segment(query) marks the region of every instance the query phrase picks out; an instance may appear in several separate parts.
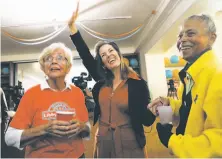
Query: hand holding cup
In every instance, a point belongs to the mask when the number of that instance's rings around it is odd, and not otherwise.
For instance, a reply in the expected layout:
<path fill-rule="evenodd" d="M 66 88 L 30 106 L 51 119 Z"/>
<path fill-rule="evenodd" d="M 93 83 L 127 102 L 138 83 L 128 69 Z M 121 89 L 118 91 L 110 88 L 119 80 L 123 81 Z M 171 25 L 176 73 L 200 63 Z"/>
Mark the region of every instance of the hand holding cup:
<path fill-rule="evenodd" d="M 157 108 L 160 119 L 160 122 L 162 125 L 167 124 L 172 124 L 173 118 L 173 112 L 171 106 L 161 106 L 157 107 Z"/>
<path fill-rule="evenodd" d="M 73 108 L 72 110 L 62 111 L 56 111 L 57 120 L 66 121 L 72 121 L 70 120 L 74 119 L 75 115 L 75 111 Z"/>
<path fill-rule="evenodd" d="M 151 110 L 150 111 L 155 115 L 158 116 L 159 115 L 157 107 L 158 108 L 160 106 L 164 106 L 165 104 L 165 106 L 170 104 L 169 99 L 164 97 L 159 97 L 157 98 L 150 103 L 148 104 L 147 108 Z"/>

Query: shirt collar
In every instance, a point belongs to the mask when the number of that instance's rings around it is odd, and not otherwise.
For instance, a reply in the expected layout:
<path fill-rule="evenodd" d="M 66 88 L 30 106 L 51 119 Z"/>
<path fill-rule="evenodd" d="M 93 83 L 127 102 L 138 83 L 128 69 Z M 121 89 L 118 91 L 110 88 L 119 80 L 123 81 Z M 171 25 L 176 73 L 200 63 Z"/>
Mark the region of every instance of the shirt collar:
<path fill-rule="evenodd" d="M 200 54 L 195 56 L 191 62 L 187 62 L 188 66 L 188 68 L 199 58 L 205 53 L 209 51 L 210 50 L 212 49 L 210 48 L 206 48 L 208 49 L 203 50 Z"/>
<path fill-rule="evenodd" d="M 208 49 L 208 50 L 205 51 L 207 52 L 202 53 L 200 57 L 199 55 L 199 58 L 195 60 L 195 62 L 188 64 L 181 70 L 179 74 L 180 76 L 180 78 L 182 78 L 186 77 L 186 74 L 190 74 L 188 75 L 192 77 L 191 78 L 195 81 L 196 76 L 206 67 L 213 66 L 215 62 L 216 62 L 215 57 L 216 56 L 213 51 Z"/>
<path fill-rule="evenodd" d="M 57 90 L 50 88 L 50 87 L 45 79 L 43 82 L 41 82 L 40 86 L 41 90 L 48 89 L 50 89 L 54 91 L 58 91 Z M 62 91 L 64 91 L 68 89 L 71 90 L 71 83 L 67 82 L 65 82 L 66 86 L 65 87 Z"/>
<path fill-rule="evenodd" d="M 187 70 L 187 74 L 188 72 L 192 78 L 195 79 L 195 78 L 203 69 L 207 67 L 215 65 L 214 64 L 215 61 L 216 63 L 215 56 L 215 55 L 213 51 L 212 50 L 208 50 L 198 58 Z"/>

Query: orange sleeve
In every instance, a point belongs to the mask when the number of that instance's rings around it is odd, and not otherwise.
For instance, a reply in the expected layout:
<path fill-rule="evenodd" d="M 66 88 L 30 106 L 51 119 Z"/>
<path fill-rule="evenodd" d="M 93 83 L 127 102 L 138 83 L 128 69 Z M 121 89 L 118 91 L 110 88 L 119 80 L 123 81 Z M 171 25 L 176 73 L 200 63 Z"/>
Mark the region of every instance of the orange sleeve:
<path fill-rule="evenodd" d="M 81 89 L 77 88 L 74 89 L 77 90 L 73 92 L 75 92 L 74 96 L 78 97 L 78 105 L 76 107 L 76 113 L 77 117 L 80 121 L 85 122 L 89 121 L 88 115 L 88 111 L 86 106 L 85 103 L 85 98 L 83 93 Z"/>
<path fill-rule="evenodd" d="M 34 113 L 33 104 L 33 100 L 32 91 L 30 88 L 23 96 L 20 102 L 17 110 L 15 115 L 12 120 L 10 124 L 11 127 L 19 129 L 26 129 L 31 127 L 33 117 L 35 112 Z M 35 98 L 37 95 L 36 93 Z"/>

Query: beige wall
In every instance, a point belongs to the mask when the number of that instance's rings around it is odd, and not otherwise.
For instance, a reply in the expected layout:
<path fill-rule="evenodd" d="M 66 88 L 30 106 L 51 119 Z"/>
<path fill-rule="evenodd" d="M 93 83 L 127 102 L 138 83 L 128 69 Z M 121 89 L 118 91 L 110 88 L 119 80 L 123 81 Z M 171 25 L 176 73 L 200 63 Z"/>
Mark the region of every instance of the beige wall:
<path fill-rule="evenodd" d="M 222 61 L 222 10 L 218 12 L 215 14 L 215 21 L 217 29 L 217 38 L 215 43 L 213 47 L 215 51 L 215 52 L 220 58 Z"/>
<path fill-rule="evenodd" d="M 148 84 L 152 98 L 153 99 L 154 99 L 160 96 L 166 96 L 167 94 L 167 84 L 165 74 L 164 61 L 164 57 L 162 53 L 157 53 L 155 54 L 146 54 L 145 56 L 146 64 L 147 78 Z"/>

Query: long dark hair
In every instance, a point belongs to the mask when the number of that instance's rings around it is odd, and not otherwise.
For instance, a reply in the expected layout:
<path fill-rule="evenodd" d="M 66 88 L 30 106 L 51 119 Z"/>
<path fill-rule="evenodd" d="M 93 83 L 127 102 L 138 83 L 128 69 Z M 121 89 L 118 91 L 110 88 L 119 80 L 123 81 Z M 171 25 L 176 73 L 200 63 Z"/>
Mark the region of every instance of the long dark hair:
<path fill-rule="evenodd" d="M 96 57 L 95 58 L 97 62 L 97 70 L 100 75 L 104 77 L 105 80 L 107 85 L 111 86 L 112 84 L 113 78 L 114 80 L 114 75 L 111 70 L 107 69 L 104 65 L 102 61 L 102 59 L 99 53 L 99 51 L 102 46 L 107 44 L 112 46 L 117 52 L 120 58 L 121 62 L 120 61 L 120 66 L 121 78 L 122 80 L 127 79 L 129 72 L 137 73 L 134 71 L 128 66 L 126 64 L 123 60 L 123 56 L 121 54 L 120 50 L 118 46 L 115 42 L 103 41 L 99 41 L 95 46 Z M 100 73 L 104 71 L 105 71 L 105 74 L 102 74 Z M 101 70 L 102 69 L 104 70 Z"/>

